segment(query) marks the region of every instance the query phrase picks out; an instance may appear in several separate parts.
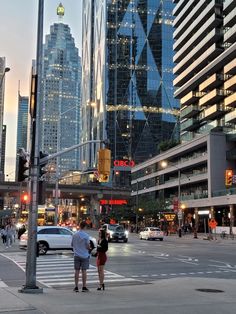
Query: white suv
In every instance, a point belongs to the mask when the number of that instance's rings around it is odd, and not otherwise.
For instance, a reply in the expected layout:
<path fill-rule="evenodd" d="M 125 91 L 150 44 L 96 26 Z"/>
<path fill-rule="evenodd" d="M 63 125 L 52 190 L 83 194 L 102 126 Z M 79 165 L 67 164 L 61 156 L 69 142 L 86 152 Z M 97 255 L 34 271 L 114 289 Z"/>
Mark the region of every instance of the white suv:
<path fill-rule="evenodd" d="M 38 227 L 37 237 L 37 241 L 39 253 L 40 255 L 44 255 L 46 254 L 48 250 L 72 250 L 71 243 L 72 237 L 74 233 L 74 232 L 65 227 L 55 226 L 40 226 L 42 227 Z M 19 246 L 21 248 L 27 248 L 28 235 L 27 231 L 20 237 Z M 92 248 L 96 247 L 96 239 L 90 237 L 91 248 Z"/>

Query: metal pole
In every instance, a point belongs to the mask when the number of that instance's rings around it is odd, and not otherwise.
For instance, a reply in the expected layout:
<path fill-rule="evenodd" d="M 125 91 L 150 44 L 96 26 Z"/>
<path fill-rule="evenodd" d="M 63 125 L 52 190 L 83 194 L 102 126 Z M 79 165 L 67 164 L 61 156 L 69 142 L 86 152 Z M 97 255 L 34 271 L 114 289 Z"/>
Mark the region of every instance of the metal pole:
<path fill-rule="evenodd" d="M 138 184 L 138 179 L 136 182 L 136 226 L 135 230 L 136 228 L 136 233 L 138 233 L 138 187 L 139 189 Z"/>
<path fill-rule="evenodd" d="M 178 229 L 179 227 L 178 233 L 180 238 L 182 236 L 181 229 L 181 219 L 180 215 L 182 214 L 181 207 L 181 202 L 180 198 L 181 196 L 181 192 L 180 188 L 181 190 L 180 174 L 180 169 L 178 169 Z"/>
<path fill-rule="evenodd" d="M 39 101 L 40 97 L 41 71 L 42 64 L 43 46 L 43 24 L 44 4 L 44 0 L 39 0 L 38 5 L 38 19 L 37 42 L 37 73 L 38 77 L 37 86 L 37 100 L 36 109 L 34 143 L 33 162 L 30 171 L 31 179 L 30 184 L 31 198 L 30 200 L 31 204 L 29 212 L 28 229 L 27 257 L 26 262 L 26 281 L 25 286 L 18 292 L 31 293 L 42 293 L 43 289 L 39 289 L 36 285 L 36 268 L 37 234 L 37 227 L 38 205 L 38 189 L 39 167 L 39 150 L 40 110 Z"/>

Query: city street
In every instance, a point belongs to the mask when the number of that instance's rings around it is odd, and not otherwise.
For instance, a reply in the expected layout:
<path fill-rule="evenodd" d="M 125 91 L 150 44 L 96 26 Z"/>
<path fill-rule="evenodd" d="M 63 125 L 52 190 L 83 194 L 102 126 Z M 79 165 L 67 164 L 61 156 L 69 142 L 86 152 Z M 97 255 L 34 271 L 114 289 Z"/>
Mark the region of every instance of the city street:
<path fill-rule="evenodd" d="M 160 280 L 173 278 L 196 277 L 227 279 L 236 279 L 236 255 L 235 250 L 236 244 L 236 240 L 227 240 L 219 239 L 208 241 L 201 236 L 197 239 L 193 239 L 193 235 L 189 235 L 179 238 L 175 235 L 165 237 L 164 242 L 140 240 L 137 234 L 130 234 L 128 243 L 109 243 L 108 261 L 106 267 L 105 280 L 108 286 L 137 285 L 150 283 L 156 280 Z M 50 251 L 44 256 L 40 256 L 37 260 L 37 279 L 40 285 L 44 287 L 52 287 L 58 289 L 70 289 L 74 286 L 73 271 L 73 256 L 71 251 Z M 24 274 L 26 258 L 26 252 L 18 249 L 16 242 L 13 248 L 5 249 L 1 246 L 0 264 L 4 263 L 4 267 L 0 267 L 0 279 L 8 286 L 19 286 L 24 284 Z M 88 273 L 88 286 L 93 287 L 97 285 L 96 259 L 91 257 L 91 264 Z M 96 236 L 96 231 L 88 231 L 92 236 Z M 15 263 L 9 263 L 5 260 L 10 260 Z M 10 267 L 12 271 L 5 271 Z"/>

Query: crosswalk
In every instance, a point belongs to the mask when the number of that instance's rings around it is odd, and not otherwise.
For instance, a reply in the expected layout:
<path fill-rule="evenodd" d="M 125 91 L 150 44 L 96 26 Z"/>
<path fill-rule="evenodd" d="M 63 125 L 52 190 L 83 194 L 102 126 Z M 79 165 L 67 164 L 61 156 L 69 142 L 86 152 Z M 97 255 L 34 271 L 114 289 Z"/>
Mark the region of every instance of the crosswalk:
<path fill-rule="evenodd" d="M 47 287 L 52 288 L 57 288 L 69 286 L 74 286 L 74 261 L 72 256 L 61 256 L 50 257 L 46 256 L 40 256 L 37 260 L 37 268 L 36 277 L 37 281 Z M 106 283 L 119 284 L 131 282 L 135 282 L 138 283 L 138 280 L 133 278 L 128 278 L 124 276 L 105 270 L 105 279 Z M 91 264 L 87 272 L 87 286 L 98 284 L 98 279 L 97 268 Z M 25 260 L 18 260 L 14 259 L 14 261 L 21 269 L 25 270 L 26 264 Z"/>

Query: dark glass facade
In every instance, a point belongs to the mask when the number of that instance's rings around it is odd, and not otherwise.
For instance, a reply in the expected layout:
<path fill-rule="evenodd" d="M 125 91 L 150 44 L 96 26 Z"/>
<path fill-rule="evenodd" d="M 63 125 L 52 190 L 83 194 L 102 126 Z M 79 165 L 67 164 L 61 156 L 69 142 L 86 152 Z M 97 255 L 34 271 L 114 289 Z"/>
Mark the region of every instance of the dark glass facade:
<path fill-rule="evenodd" d="M 171 1 L 144 0 L 116 1 L 86 1 L 84 3 L 83 36 L 83 72 L 82 95 L 82 118 L 82 128 L 81 133 L 83 143 L 87 140 L 109 138 L 113 159 L 125 159 L 134 160 L 136 164 L 141 162 L 159 153 L 159 143 L 168 139 L 175 138 L 176 125 L 179 103 L 174 99 L 173 80 L 173 21 L 172 12 L 174 5 Z M 89 166 L 94 166 L 96 162 L 96 148 L 86 147 L 83 153 L 83 160 L 89 161 Z"/>

